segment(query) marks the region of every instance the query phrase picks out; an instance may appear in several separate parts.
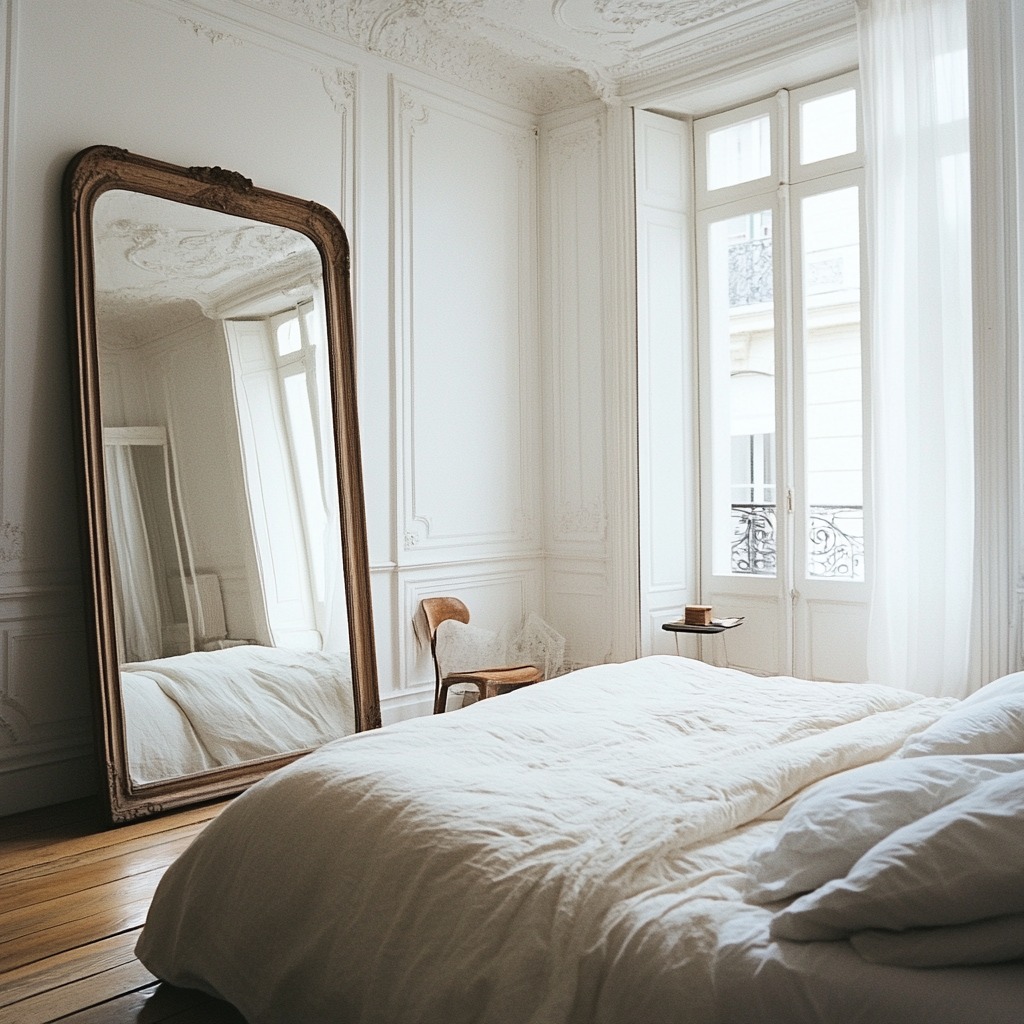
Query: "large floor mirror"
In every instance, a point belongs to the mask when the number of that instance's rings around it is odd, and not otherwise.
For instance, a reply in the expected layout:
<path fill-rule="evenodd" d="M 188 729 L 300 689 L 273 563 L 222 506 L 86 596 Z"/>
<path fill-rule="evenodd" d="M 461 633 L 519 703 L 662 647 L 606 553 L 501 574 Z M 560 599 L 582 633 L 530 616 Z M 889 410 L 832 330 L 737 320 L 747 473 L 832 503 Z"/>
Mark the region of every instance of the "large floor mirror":
<path fill-rule="evenodd" d="M 118 822 L 238 792 L 276 768 L 331 739 L 380 725 L 356 403 L 347 239 L 337 217 L 320 205 L 255 187 L 242 175 L 217 168 L 183 168 L 109 147 L 91 147 L 71 160 L 64 179 L 70 308 L 75 337 L 75 390 L 91 656 L 96 683 L 99 742 L 111 820 Z"/>

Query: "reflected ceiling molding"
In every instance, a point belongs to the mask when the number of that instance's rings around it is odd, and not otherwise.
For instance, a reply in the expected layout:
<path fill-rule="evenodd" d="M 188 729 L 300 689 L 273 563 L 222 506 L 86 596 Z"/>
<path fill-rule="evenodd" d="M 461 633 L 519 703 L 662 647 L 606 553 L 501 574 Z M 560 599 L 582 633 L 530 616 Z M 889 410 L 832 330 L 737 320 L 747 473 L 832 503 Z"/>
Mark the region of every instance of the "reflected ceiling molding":
<path fill-rule="evenodd" d="M 189 212 L 179 223 L 155 223 L 140 216 L 101 221 L 95 259 L 108 286 L 97 292 L 98 315 L 125 346 L 137 345 L 142 338 L 165 337 L 205 316 L 218 320 L 228 308 L 236 315 L 246 302 L 251 316 L 284 309 L 291 294 L 307 299 L 320 272 L 320 256 L 312 245 L 296 247 L 296 232 L 271 224 L 238 220 L 230 226 L 216 229 L 189 220 Z"/>

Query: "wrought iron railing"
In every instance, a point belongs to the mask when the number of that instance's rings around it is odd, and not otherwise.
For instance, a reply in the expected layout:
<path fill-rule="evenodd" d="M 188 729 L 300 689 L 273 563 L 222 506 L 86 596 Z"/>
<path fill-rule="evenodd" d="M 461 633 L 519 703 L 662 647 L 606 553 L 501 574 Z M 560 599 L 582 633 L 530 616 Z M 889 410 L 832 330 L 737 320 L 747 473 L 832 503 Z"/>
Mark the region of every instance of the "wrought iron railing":
<path fill-rule="evenodd" d="M 766 238 L 734 243 L 728 248 L 728 281 L 730 309 L 758 304 L 770 304 L 773 299 L 773 279 L 772 238 Z"/>
<path fill-rule="evenodd" d="M 811 505 L 809 519 L 808 576 L 814 578 L 864 580 L 863 507 L 848 505 Z M 776 506 L 765 504 L 733 504 L 732 509 L 733 535 L 731 550 L 731 571 L 737 574 L 771 576 L 776 574 Z"/>
<path fill-rule="evenodd" d="M 739 574 L 774 576 L 776 572 L 776 505 L 733 504 L 732 509 L 733 535 L 731 561 L 732 572 Z"/>

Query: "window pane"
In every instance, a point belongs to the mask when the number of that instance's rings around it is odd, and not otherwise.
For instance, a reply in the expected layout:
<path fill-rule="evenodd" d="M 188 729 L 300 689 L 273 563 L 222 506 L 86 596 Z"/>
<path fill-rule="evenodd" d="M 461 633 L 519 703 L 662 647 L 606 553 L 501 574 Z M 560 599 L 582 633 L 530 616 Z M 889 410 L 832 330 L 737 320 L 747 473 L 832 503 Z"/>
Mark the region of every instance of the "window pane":
<path fill-rule="evenodd" d="M 321 477 L 317 454 L 317 447 L 306 373 L 300 372 L 284 377 L 285 403 L 294 464 L 299 486 L 299 495 L 310 558 L 310 567 L 317 599 L 324 600 L 324 536 L 326 517 L 321 487 Z"/>
<path fill-rule="evenodd" d="M 276 340 L 279 357 L 298 351 L 301 347 L 301 336 L 297 317 L 293 316 L 278 324 L 276 331 Z"/>
<path fill-rule="evenodd" d="M 738 123 L 710 132 L 707 137 L 707 189 L 713 190 L 769 176 L 771 172 L 771 152 L 770 119 L 767 114 L 753 119 Z"/>
<path fill-rule="evenodd" d="M 712 527 L 712 571 L 717 574 L 739 573 L 774 576 L 776 567 L 776 539 L 775 446 L 776 424 L 772 216 L 769 209 L 714 223 L 709 228 L 709 315 L 711 331 L 711 403 L 713 520 Z"/>
<path fill-rule="evenodd" d="M 800 104 L 800 163 L 805 165 L 857 151 L 857 95 L 854 89 L 843 91 L 805 101 Z"/>
<path fill-rule="evenodd" d="M 805 198 L 802 202 L 802 253 L 804 284 L 804 352 L 806 495 L 809 534 L 807 576 L 814 578 L 863 580 L 863 426 L 862 405 L 859 210 L 859 189 L 852 187 Z"/>

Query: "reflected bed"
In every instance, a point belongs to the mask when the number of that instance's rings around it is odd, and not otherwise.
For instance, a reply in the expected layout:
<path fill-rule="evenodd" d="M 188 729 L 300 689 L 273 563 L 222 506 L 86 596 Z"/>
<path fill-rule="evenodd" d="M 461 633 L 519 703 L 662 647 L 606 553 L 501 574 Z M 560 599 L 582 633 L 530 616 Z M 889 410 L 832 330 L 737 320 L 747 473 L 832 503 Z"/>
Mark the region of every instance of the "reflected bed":
<path fill-rule="evenodd" d="M 348 655 L 249 645 L 218 649 L 123 665 L 121 671 L 130 777 L 135 786 L 298 750 L 309 750 L 354 731 L 351 661 Z"/>
<path fill-rule="evenodd" d="M 1008 833 L 984 801 L 966 819 L 991 825 L 993 858 L 1003 860 L 993 879 L 960 851 L 951 907 L 938 889 L 923 902 L 934 920 L 913 921 L 916 903 L 901 896 L 899 872 L 887 876 L 843 917 L 835 896 L 888 840 L 993 786 L 1002 787 L 997 805 L 1021 807 L 1024 778 L 1021 738 L 1012 728 L 1014 693 L 1005 738 L 989 726 L 981 752 L 963 749 L 958 714 L 979 708 L 882 687 L 758 678 L 680 658 L 658 657 L 584 670 L 446 715 L 409 721 L 335 742 L 268 777 L 233 802 L 164 875 L 136 952 L 157 977 L 226 998 L 253 1024 L 316 1022 L 450 1022 L 621 1024 L 673 1022 L 885 1023 L 1018 1022 L 1024 999 L 1024 966 L 1019 962 L 921 969 L 871 961 L 846 935 L 904 928 L 992 921 L 992 895 L 1012 894 L 997 913 L 1011 915 L 1006 933 L 970 946 L 1003 960 L 1021 933 L 1021 857 L 1006 855 Z M 880 885 L 886 894 L 876 920 L 865 910 Z M 934 854 L 928 836 L 916 836 L 909 849 Z M 963 960 L 964 937 L 952 942 Z"/>

